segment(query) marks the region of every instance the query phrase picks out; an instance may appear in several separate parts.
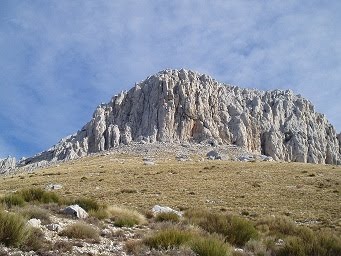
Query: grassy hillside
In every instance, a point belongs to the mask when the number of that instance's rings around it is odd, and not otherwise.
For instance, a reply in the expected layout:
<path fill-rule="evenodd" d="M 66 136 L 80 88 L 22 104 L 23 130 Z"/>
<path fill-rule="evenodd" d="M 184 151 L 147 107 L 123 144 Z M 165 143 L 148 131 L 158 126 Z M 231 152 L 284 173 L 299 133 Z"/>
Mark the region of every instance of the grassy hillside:
<path fill-rule="evenodd" d="M 156 159 L 155 165 L 144 165 L 141 157 L 118 154 L 91 156 L 51 167 L 37 170 L 32 173 L 24 173 L 0 178 L 0 195 L 23 188 L 36 187 L 44 187 L 51 183 L 57 183 L 63 185 L 63 189 L 55 191 L 60 195 L 74 198 L 81 197 L 92 197 L 111 205 L 124 205 L 136 208 L 140 210 L 147 210 L 156 204 L 165 205 L 179 209 L 192 208 L 205 208 L 218 211 L 225 211 L 235 214 L 241 214 L 255 219 L 267 215 L 287 215 L 294 220 L 308 225 L 313 228 L 327 227 L 340 234 L 341 227 L 341 208 L 340 203 L 341 181 L 341 167 L 325 165 L 319 165 L 292 163 L 260 162 L 198 161 L 179 162 L 170 156 Z"/>

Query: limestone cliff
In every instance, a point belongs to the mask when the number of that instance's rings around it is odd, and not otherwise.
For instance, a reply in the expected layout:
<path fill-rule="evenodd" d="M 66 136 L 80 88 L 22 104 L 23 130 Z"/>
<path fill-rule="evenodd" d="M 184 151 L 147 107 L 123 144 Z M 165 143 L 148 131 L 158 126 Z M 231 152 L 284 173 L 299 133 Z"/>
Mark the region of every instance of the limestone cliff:
<path fill-rule="evenodd" d="M 16 165 L 16 159 L 13 157 L 8 156 L 8 157 L 4 159 L 0 159 L 0 174 L 4 174 L 10 172 L 10 171 L 15 169 Z"/>
<path fill-rule="evenodd" d="M 94 113 L 91 121 L 75 134 L 62 140 L 52 148 L 34 157 L 24 160 L 21 164 L 35 163 L 41 161 L 52 161 L 70 159 L 105 150 L 134 141 L 155 142 L 201 142 L 212 138 L 219 143 L 232 144 L 243 147 L 252 152 L 264 154 L 272 157 L 276 160 L 317 163 L 339 164 L 341 159 L 339 144 L 341 139 L 337 137 L 336 131 L 323 114 L 315 112 L 313 105 L 307 100 L 289 90 L 262 91 L 251 89 L 245 89 L 220 83 L 206 75 L 184 70 L 166 70 L 151 76 L 128 91 L 115 95 L 109 103 L 98 106 Z"/>

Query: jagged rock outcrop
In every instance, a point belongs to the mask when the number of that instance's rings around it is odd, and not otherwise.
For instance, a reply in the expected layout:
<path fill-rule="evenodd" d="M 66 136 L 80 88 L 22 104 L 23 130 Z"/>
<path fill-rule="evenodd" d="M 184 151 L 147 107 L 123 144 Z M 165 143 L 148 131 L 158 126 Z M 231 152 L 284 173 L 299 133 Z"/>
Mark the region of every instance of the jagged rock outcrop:
<path fill-rule="evenodd" d="M 339 142 L 339 151 L 341 155 L 341 133 L 337 135 L 337 138 Z"/>
<path fill-rule="evenodd" d="M 133 141 L 140 141 L 145 143 L 162 142 L 199 142 L 213 140 L 218 143 L 231 144 L 243 147 L 252 152 L 270 156 L 275 160 L 316 163 L 340 164 L 340 150 L 336 132 L 333 127 L 322 114 L 315 112 L 313 105 L 307 100 L 289 90 L 262 91 L 251 89 L 245 89 L 220 83 L 206 75 L 184 70 L 165 70 L 148 78 L 131 89 L 113 97 L 109 103 L 98 106 L 91 121 L 75 134 L 62 140 L 52 148 L 34 157 L 24 160 L 21 165 L 43 161 L 54 161 L 74 158 L 116 147 L 121 144 L 128 144 Z"/>
<path fill-rule="evenodd" d="M 8 157 L 4 159 L 0 159 L 0 174 L 8 173 L 9 172 L 15 169 L 16 165 L 16 159 L 13 157 L 8 156 Z"/>

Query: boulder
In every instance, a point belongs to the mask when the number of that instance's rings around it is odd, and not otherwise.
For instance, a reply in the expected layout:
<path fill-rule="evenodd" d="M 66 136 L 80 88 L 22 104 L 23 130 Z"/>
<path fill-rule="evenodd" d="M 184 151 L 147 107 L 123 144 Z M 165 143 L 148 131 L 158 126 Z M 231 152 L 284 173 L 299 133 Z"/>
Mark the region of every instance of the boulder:
<path fill-rule="evenodd" d="M 27 221 L 27 225 L 35 228 L 40 228 L 41 226 L 41 220 L 39 219 L 33 218 Z"/>
<path fill-rule="evenodd" d="M 206 157 L 211 160 L 221 160 L 222 158 L 221 156 L 217 151 L 213 150 L 209 152 L 206 154 Z"/>
<path fill-rule="evenodd" d="M 88 213 L 82 208 L 78 205 L 71 205 L 67 207 L 62 211 L 66 214 L 74 217 L 80 219 L 84 219 L 88 217 Z"/>
<path fill-rule="evenodd" d="M 153 214 L 156 215 L 160 213 L 174 213 L 181 217 L 182 215 L 182 213 L 171 208 L 166 206 L 155 205 L 152 209 Z"/>

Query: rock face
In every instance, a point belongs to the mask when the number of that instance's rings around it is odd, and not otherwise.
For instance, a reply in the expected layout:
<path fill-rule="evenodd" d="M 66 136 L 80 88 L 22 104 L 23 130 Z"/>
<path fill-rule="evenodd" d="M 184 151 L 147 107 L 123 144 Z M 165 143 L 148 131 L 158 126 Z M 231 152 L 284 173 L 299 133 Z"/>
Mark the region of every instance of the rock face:
<path fill-rule="evenodd" d="M 133 141 L 142 143 L 165 142 L 193 142 L 214 141 L 220 144 L 234 144 L 251 152 L 270 156 L 275 160 L 316 163 L 339 164 L 341 159 L 339 143 L 340 139 L 333 127 L 322 114 L 315 112 L 313 105 L 307 100 L 289 90 L 262 91 L 251 89 L 245 89 L 220 83 L 206 75 L 184 70 L 166 70 L 158 73 L 137 84 L 131 89 L 113 97 L 109 103 L 98 106 L 91 121 L 75 134 L 62 140 L 52 148 L 34 157 L 24 160 L 21 164 L 35 163 L 43 161 L 54 161 L 74 158 L 116 147 L 122 144 L 128 144 Z"/>
<path fill-rule="evenodd" d="M 4 159 L 0 159 L 0 174 L 3 174 L 8 172 L 14 169 L 15 169 L 16 165 L 16 159 L 13 157 L 8 156 L 8 157 Z"/>

